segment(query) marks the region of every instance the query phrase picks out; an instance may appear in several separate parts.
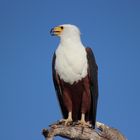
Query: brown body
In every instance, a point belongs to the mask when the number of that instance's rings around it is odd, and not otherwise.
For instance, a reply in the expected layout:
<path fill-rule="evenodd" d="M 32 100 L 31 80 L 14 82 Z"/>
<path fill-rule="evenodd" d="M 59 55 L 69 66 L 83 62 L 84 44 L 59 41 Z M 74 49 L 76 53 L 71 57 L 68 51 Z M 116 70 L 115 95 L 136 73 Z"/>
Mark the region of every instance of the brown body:
<path fill-rule="evenodd" d="M 89 80 L 87 75 L 86 77 L 82 79 L 82 80 L 77 83 L 75 83 L 72 85 L 68 84 L 70 83 L 66 83 L 63 81 L 61 82 L 63 89 L 62 87 L 63 93 L 63 102 L 68 111 L 68 112 L 72 112 L 72 117 L 74 121 L 76 121 L 80 120 L 81 116 L 81 112 L 82 113 L 86 114 L 87 112 L 89 115 L 91 100 L 90 89 L 88 85 L 89 85 Z M 88 118 L 85 119 L 88 120 Z M 87 114 L 86 116 L 88 116 Z"/>
<path fill-rule="evenodd" d="M 57 59 L 55 55 L 54 54 L 53 61 L 53 66 L 52 64 L 53 72 L 53 79 L 57 95 L 62 112 L 63 116 L 66 119 L 68 117 L 68 113 L 71 112 L 72 112 L 72 118 L 74 122 L 80 120 L 82 112 L 84 115 L 85 113 L 85 120 L 91 123 L 94 128 L 95 126 L 96 118 L 96 114 L 98 95 L 98 86 L 97 71 L 98 69 L 95 60 L 94 56 L 90 48 L 86 48 L 88 63 L 88 73 L 86 77 L 76 83 L 72 84 L 72 85 L 63 81 L 59 76 L 55 70 L 55 59 Z"/>

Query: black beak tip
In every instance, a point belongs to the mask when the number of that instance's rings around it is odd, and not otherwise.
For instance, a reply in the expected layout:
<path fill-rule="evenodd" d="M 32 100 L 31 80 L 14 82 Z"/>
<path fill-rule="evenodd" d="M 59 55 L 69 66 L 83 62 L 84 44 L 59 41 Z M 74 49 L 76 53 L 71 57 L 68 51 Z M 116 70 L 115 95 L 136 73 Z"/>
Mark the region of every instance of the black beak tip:
<path fill-rule="evenodd" d="M 54 35 L 54 29 L 53 27 L 50 31 L 50 33 L 53 37 Z"/>

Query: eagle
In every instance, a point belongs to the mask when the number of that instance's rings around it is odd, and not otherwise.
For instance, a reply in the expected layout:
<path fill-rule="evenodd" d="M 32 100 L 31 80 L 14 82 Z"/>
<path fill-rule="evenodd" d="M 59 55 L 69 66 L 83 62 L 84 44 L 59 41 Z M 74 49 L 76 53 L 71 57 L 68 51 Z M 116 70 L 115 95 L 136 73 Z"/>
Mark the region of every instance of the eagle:
<path fill-rule="evenodd" d="M 63 24 L 52 28 L 50 32 L 52 36 L 56 36 L 60 37 L 60 42 L 57 48 L 54 53 L 52 63 L 52 72 L 54 85 L 61 110 L 62 111 L 63 119 L 60 121 L 67 125 L 75 122 L 76 123 L 83 126 L 89 126 L 93 128 L 95 128 L 96 119 L 96 115 L 98 96 L 98 67 L 96 63 L 95 57 L 92 51 L 92 49 L 83 45 L 80 35 L 81 35 L 79 28 L 77 26 L 69 24 Z"/>

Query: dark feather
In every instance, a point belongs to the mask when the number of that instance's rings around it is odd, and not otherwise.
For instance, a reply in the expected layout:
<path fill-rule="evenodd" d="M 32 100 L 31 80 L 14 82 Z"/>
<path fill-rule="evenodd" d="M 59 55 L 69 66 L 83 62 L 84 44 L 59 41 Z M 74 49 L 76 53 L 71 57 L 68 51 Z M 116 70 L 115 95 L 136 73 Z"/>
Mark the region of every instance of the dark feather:
<path fill-rule="evenodd" d="M 68 115 L 68 113 L 65 106 L 64 105 L 62 96 L 63 94 L 63 92 L 60 79 L 58 74 L 56 73 L 55 68 L 55 62 L 56 56 L 54 52 L 52 64 L 52 69 L 53 79 L 54 85 L 56 92 L 57 97 L 59 102 L 63 117 L 64 118 L 66 119 Z"/>
<path fill-rule="evenodd" d="M 98 67 L 96 63 L 95 57 L 91 49 L 92 48 L 86 48 L 88 63 L 88 73 L 90 82 L 90 86 L 91 100 L 91 106 L 90 111 L 89 120 L 92 120 L 92 125 L 95 126 L 96 120 L 97 103 L 98 99 Z"/>

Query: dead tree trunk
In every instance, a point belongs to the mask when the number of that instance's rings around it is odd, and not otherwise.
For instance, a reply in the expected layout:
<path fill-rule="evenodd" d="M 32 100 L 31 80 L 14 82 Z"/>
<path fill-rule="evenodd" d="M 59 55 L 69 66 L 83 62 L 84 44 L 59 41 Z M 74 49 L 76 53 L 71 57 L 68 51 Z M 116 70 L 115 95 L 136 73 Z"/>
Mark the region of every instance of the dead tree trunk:
<path fill-rule="evenodd" d="M 126 140 L 126 138 L 116 129 L 110 127 L 102 123 L 96 122 L 96 129 L 89 128 L 76 125 L 72 125 L 66 126 L 62 124 L 57 123 L 50 125 L 50 129 L 43 129 L 42 131 L 43 136 L 44 134 L 45 140 L 54 140 L 52 139 L 56 136 L 58 136 L 73 140 Z"/>

